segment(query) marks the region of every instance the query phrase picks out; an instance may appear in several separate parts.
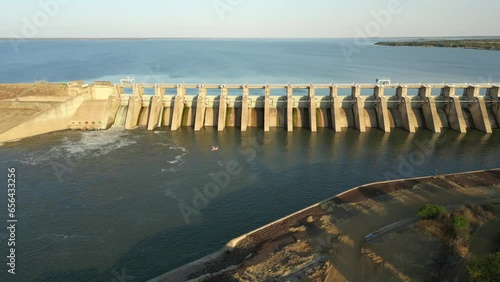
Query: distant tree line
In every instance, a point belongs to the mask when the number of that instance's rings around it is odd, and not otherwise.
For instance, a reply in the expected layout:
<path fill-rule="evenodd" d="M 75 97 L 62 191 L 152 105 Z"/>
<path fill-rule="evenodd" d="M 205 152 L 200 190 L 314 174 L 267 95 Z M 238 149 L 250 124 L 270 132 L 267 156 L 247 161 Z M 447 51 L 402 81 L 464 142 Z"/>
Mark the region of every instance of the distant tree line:
<path fill-rule="evenodd" d="M 473 49 L 490 50 L 500 50 L 500 39 L 466 39 L 462 40 L 429 40 L 407 41 L 394 41 L 378 42 L 374 45 L 393 46 L 403 46 L 426 47 L 434 47 L 457 48 Z"/>

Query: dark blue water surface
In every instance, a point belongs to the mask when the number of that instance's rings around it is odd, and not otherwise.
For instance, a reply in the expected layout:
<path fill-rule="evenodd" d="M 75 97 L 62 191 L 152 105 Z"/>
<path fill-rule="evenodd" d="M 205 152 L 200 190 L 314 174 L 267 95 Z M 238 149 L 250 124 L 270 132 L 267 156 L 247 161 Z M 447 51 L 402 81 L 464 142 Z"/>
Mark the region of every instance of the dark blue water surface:
<path fill-rule="evenodd" d="M 0 229 L 2 266 L 0 281 L 121 281 L 123 272 L 137 281 L 143 281 L 215 251 L 231 239 L 279 218 L 358 185 L 381 180 L 500 167 L 500 135 L 497 130 L 488 135 L 473 129 L 464 135 L 448 129 L 437 135 L 423 129 L 413 134 L 398 128 L 386 134 L 375 128 L 363 134 L 349 128 L 338 134 L 329 129 L 321 129 L 316 133 L 297 128 L 291 134 L 279 128 L 265 134 L 256 127 L 244 133 L 232 127 L 221 133 L 210 127 L 195 133 L 192 127 L 173 132 L 164 127 L 152 132 L 141 129 L 129 131 L 117 127 L 102 132 L 61 132 L 44 135 L 0 146 L 0 185 L 7 186 L 7 167 L 16 167 L 18 181 L 17 270 L 14 279 L 6 274 L 6 229 Z M 468 81 L 486 82 L 499 80 L 500 57 L 498 52 L 454 49 L 377 47 L 365 44 L 348 60 L 341 47 L 353 43 L 348 40 L 121 40 L 117 41 L 31 41 L 21 44 L 17 55 L 8 40 L 0 43 L 0 82 L 92 80 L 117 80 L 125 76 L 132 76 L 143 82 L 269 82 L 373 82 L 376 77 L 389 76 L 395 81 L 417 82 Z M 221 147 L 216 153 L 209 150 L 214 143 Z M 0 207 L 6 207 L 6 197 L 1 196 Z M 2 213 L 0 219 L 5 223 L 6 213 Z M 205 188 L 208 197 L 200 197 Z"/>

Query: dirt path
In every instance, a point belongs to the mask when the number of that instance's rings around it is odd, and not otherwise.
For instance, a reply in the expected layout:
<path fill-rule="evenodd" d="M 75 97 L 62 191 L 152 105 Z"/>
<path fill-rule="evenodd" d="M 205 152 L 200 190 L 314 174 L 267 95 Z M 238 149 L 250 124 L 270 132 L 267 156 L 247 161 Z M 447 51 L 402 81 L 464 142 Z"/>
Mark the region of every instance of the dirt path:
<path fill-rule="evenodd" d="M 489 222 L 479 230 L 476 238 L 472 240 L 470 248 L 470 254 L 474 256 L 482 256 L 490 254 L 496 251 L 497 246 L 495 243 L 498 239 L 500 232 L 500 219 L 496 219 Z M 484 238 L 490 239 L 486 241 Z"/>

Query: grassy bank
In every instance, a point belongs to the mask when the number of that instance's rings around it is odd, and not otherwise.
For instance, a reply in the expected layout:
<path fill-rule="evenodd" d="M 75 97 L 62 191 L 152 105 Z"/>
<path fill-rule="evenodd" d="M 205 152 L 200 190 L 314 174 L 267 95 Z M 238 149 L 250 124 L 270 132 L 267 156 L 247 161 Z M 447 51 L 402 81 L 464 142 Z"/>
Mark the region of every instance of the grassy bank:
<path fill-rule="evenodd" d="M 389 46 L 403 46 L 426 47 L 433 47 L 456 48 L 474 49 L 485 50 L 493 50 L 500 51 L 500 39 L 468 39 L 464 40 L 428 40 L 406 41 L 400 41 L 378 42 L 374 45 Z"/>

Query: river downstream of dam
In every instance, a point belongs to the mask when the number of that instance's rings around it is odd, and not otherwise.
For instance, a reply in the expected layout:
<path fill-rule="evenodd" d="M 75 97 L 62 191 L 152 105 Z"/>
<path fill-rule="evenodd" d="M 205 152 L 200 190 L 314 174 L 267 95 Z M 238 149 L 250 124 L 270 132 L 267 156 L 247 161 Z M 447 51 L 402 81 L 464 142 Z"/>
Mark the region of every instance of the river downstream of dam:
<path fill-rule="evenodd" d="M 140 129 L 129 132 L 114 128 L 108 131 L 92 132 L 61 132 L 28 139 L 0 147 L 1 167 L 14 166 L 18 172 L 18 208 L 19 277 L 32 278 L 36 281 L 73 281 L 75 277 L 82 281 L 107 281 L 113 278 L 113 270 L 126 273 L 144 280 L 217 250 L 232 238 L 300 209 L 358 185 L 381 180 L 420 176 L 499 167 L 500 135 L 475 131 L 463 134 L 450 130 L 438 135 L 421 129 L 415 135 L 398 128 L 389 134 L 374 129 L 364 134 L 352 129 L 337 134 L 327 129 L 321 129 L 315 134 L 301 128 L 291 134 L 281 130 L 262 133 L 257 129 L 241 132 L 234 128 L 220 134 L 214 129 L 204 129 L 200 133 L 184 127 L 179 132 L 163 131 L 147 132 Z M 210 152 L 211 144 L 219 144 L 219 151 Z"/>
<path fill-rule="evenodd" d="M 328 128 L 319 128 L 316 134 L 300 127 L 289 133 L 283 128 L 272 128 L 268 133 L 259 128 L 249 128 L 246 132 L 230 127 L 221 132 L 210 126 L 196 132 L 191 127 L 182 127 L 176 132 L 164 126 L 151 132 L 143 128 L 127 131 L 118 122 L 110 130 L 89 132 L 69 131 L 47 134 L 0 146 L 0 167 L 4 173 L 0 179 L 6 184 L 7 167 L 16 167 L 18 183 L 17 200 L 18 210 L 16 281 L 123 281 L 144 281 L 218 250 L 231 239 L 298 210 L 359 185 L 377 181 L 500 167 L 500 134 L 496 128 L 491 135 L 472 128 L 463 134 L 448 128 L 437 134 L 425 129 L 412 133 L 396 127 L 387 134 L 378 129 L 368 129 L 364 134 L 353 128 L 343 128 L 339 134 Z M 76 79 L 114 81 L 129 74 L 139 82 L 233 83 L 342 82 L 373 82 L 377 77 L 388 76 L 397 81 L 440 83 L 446 81 L 489 83 L 500 81 L 500 57 L 497 52 L 455 49 L 383 47 L 368 45 L 360 47 L 361 53 L 346 57 L 341 43 L 353 44 L 348 40 L 153 40 L 143 41 L 111 40 L 55 41 L 24 41 L 16 55 L 7 40 L 0 43 L 0 82 L 30 82 L 34 80 L 67 81 Z M 5 229 L 0 231 L 0 242 L 3 251 L 7 238 Z M 0 197 L 0 206 L 7 206 L 6 197 Z M 217 145 L 220 149 L 212 153 L 211 145 Z M 2 270 L 0 280 L 8 275 Z M 2 255 L 3 266 L 8 261 Z"/>

